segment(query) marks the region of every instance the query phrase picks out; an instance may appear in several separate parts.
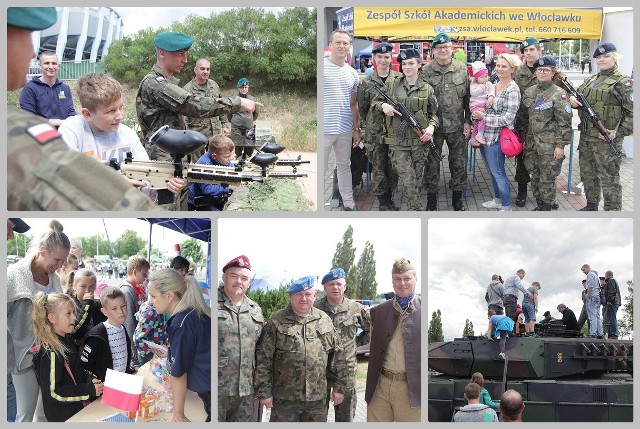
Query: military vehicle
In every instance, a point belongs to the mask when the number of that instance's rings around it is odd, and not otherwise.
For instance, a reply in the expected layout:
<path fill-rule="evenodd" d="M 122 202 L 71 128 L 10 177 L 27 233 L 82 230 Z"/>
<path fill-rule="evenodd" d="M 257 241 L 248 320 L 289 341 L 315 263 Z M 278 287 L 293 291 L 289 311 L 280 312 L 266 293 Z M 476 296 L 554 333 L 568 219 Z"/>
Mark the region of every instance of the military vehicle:
<path fill-rule="evenodd" d="M 474 372 L 482 373 L 485 381 L 484 386 L 496 402 L 506 389 L 514 389 L 522 395 L 525 402 L 523 420 L 527 422 L 573 422 L 596 421 L 633 422 L 633 340 L 625 340 L 569 337 L 561 328 L 536 337 L 510 336 L 506 342 L 506 359 L 500 359 L 498 342 L 482 337 L 471 337 L 429 344 L 428 351 L 429 380 L 428 385 L 428 418 L 429 422 L 451 421 L 456 409 L 465 405 L 464 389 Z"/>

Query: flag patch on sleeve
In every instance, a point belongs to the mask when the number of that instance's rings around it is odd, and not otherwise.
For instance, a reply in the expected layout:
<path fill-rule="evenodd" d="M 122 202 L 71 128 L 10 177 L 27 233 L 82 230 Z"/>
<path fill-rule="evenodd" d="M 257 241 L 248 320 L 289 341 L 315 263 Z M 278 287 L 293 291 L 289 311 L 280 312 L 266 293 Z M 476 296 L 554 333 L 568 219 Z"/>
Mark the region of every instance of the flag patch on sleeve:
<path fill-rule="evenodd" d="M 27 128 L 26 132 L 32 137 L 40 144 L 43 145 L 53 140 L 62 137 L 59 133 L 55 128 L 50 125 L 46 123 L 41 123 Z"/>

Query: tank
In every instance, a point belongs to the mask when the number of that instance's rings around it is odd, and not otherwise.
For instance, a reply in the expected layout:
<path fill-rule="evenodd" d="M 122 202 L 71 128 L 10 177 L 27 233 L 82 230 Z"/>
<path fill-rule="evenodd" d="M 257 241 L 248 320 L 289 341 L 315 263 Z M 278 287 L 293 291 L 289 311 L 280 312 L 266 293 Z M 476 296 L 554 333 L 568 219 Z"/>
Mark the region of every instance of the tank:
<path fill-rule="evenodd" d="M 592 421 L 631 422 L 633 418 L 633 340 L 583 338 L 568 338 L 551 334 L 550 336 L 527 337 L 510 336 L 506 342 L 506 359 L 500 359 L 498 342 L 482 337 L 461 338 L 446 342 L 430 343 L 428 349 L 428 421 L 433 422 L 450 422 L 456 409 L 465 405 L 464 389 L 474 372 L 482 372 L 485 381 L 484 386 L 496 402 L 506 389 L 514 389 L 522 395 L 525 402 L 523 417 L 524 422 L 581 422 Z"/>

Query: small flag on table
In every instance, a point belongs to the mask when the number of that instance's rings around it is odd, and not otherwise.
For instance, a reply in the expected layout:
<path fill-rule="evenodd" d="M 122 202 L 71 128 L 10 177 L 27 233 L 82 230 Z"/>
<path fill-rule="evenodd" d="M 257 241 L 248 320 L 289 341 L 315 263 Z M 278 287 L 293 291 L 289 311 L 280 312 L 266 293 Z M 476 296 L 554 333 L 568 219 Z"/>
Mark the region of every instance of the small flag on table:
<path fill-rule="evenodd" d="M 102 404 L 126 411 L 137 411 L 140 403 L 143 385 L 143 377 L 128 374 L 110 369 L 107 369 L 102 396 Z"/>

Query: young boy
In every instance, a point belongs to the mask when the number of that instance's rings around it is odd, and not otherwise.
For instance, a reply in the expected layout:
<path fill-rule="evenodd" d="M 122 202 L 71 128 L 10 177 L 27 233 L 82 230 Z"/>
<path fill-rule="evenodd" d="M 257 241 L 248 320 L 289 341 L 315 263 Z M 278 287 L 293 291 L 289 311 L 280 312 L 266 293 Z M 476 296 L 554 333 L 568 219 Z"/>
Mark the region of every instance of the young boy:
<path fill-rule="evenodd" d="M 231 192 L 228 186 L 220 184 L 210 184 L 190 182 L 189 184 L 188 209 L 198 211 L 222 211 Z M 219 166 L 234 166 L 231 162 L 234 156 L 234 142 L 229 138 L 220 134 L 210 138 L 208 146 L 208 151 L 195 162 L 201 164 Z"/>
<path fill-rule="evenodd" d="M 138 255 L 134 255 L 129 258 L 127 264 L 127 277 L 118 286 L 123 293 L 126 301 L 127 309 L 127 313 L 124 325 L 128 334 L 128 338 L 133 344 L 133 337 L 137 323 L 135 316 L 141 306 L 147 299 L 147 295 L 142 285 L 148 277 L 150 266 L 149 262 L 143 257 Z M 138 362 L 137 351 L 135 345 L 131 350 L 133 354 L 134 362 Z"/>
<path fill-rule="evenodd" d="M 131 342 L 123 325 L 125 319 L 127 315 L 127 306 L 123 292 L 118 288 L 112 286 L 105 288 L 100 297 L 102 313 L 106 316 L 107 320 L 93 327 L 86 336 L 81 358 L 82 363 L 84 368 L 94 374 L 96 378 L 104 381 L 108 368 L 122 372 L 133 373 L 131 365 Z"/>

